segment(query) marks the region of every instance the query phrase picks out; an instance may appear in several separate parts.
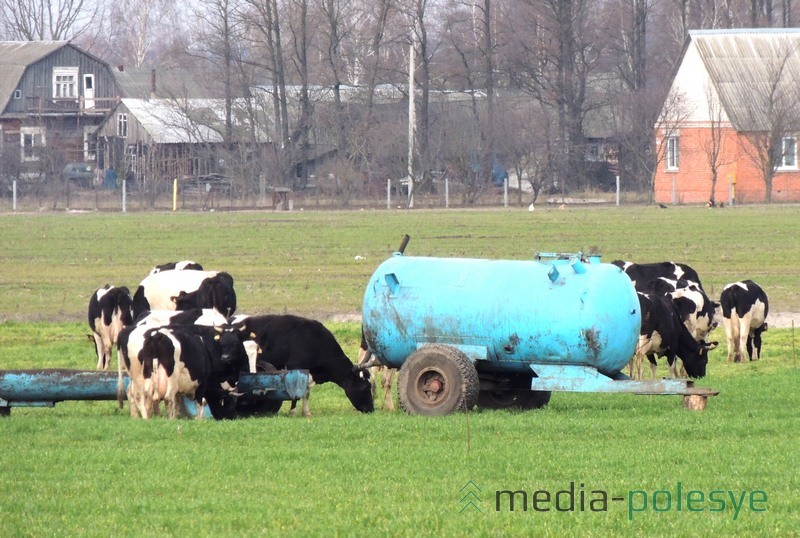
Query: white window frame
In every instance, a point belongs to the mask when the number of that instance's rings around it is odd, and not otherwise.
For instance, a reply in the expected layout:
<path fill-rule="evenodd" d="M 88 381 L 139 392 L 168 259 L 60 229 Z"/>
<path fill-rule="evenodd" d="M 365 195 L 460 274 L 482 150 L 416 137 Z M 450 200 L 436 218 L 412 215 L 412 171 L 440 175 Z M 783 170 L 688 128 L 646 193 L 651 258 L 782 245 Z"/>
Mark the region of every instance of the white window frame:
<path fill-rule="evenodd" d="M 76 99 L 79 97 L 78 82 L 78 67 L 53 67 L 53 91 L 52 93 L 53 99 Z"/>
<path fill-rule="evenodd" d="M 121 138 L 127 138 L 128 134 L 128 113 L 117 113 L 117 136 Z"/>
<path fill-rule="evenodd" d="M 666 169 L 669 171 L 677 171 L 679 168 L 680 146 L 679 141 L 680 137 L 676 135 L 671 135 L 666 137 L 665 142 L 666 148 L 665 153 Z"/>
<path fill-rule="evenodd" d="M 777 161 L 776 170 L 798 170 L 798 158 L 797 143 L 798 139 L 797 135 L 790 135 L 781 137 L 780 150 L 780 155 Z M 791 150 L 787 152 L 787 148 Z"/>
<path fill-rule="evenodd" d="M 34 127 L 21 127 L 20 130 L 21 160 L 26 162 L 39 161 L 39 157 L 36 152 L 36 149 L 46 147 L 46 136 L 44 127 L 32 126 Z M 31 147 L 31 153 L 26 155 L 26 147 Z M 26 146 L 26 137 L 29 137 L 30 141 L 30 146 Z M 38 136 L 39 144 L 36 143 Z"/>

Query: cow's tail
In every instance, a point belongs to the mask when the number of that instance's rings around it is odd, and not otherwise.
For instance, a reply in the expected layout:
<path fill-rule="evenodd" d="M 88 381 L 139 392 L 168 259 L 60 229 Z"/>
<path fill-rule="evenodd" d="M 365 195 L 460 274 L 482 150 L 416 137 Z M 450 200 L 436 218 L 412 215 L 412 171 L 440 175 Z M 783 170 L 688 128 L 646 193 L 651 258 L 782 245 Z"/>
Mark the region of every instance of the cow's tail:
<path fill-rule="evenodd" d="M 123 372 L 123 361 L 122 352 L 118 345 L 117 349 L 118 367 L 117 399 L 120 410 L 124 408 L 123 395 L 124 391 Z"/>

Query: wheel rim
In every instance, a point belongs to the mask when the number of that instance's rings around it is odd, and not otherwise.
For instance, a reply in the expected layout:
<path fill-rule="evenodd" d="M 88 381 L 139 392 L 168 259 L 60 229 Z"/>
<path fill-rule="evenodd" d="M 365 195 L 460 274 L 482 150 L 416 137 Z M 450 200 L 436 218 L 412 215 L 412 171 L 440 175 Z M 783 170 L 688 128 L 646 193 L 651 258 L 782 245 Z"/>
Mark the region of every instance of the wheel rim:
<path fill-rule="evenodd" d="M 434 407 L 445 401 L 450 390 L 450 387 L 445 375 L 441 370 L 434 368 L 428 368 L 420 371 L 416 377 L 414 384 L 417 400 L 423 405 L 429 407 Z"/>

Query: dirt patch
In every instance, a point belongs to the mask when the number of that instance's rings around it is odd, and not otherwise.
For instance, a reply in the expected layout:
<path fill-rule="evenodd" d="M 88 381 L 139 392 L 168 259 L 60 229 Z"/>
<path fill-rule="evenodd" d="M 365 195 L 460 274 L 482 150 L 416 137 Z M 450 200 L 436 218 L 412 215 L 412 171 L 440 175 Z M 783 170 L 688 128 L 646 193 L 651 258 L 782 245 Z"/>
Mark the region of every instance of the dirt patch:
<path fill-rule="evenodd" d="M 767 316 L 766 320 L 770 328 L 791 328 L 794 323 L 794 327 L 800 327 L 800 312 L 777 312 L 779 313 L 769 312 Z"/>

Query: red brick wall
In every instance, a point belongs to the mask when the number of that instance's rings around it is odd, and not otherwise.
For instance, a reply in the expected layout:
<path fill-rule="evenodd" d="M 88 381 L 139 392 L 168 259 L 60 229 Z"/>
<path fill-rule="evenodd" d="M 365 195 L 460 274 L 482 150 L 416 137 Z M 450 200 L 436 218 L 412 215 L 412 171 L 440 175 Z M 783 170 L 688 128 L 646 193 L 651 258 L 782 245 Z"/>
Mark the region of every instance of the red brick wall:
<path fill-rule="evenodd" d="M 665 158 L 659 163 L 655 179 L 654 199 L 658 202 L 667 204 L 676 203 L 706 203 L 711 195 L 711 175 L 708 156 L 705 148 L 709 145 L 710 135 L 710 128 L 681 128 L 679 134 L 679 169 L 675 171 L 667 171 Z M 716 201 L 728 203 L 730 182 L 734 180 L 734 203 L 760 203 L 765 201 L 765 187 L 762 175 L 741 146 L 743 137 L 730 129 L 723 133 L 722 153 L 718 160 L 719 166 L 717 183 L 714 197 Z M 777 202 L 793 202 L 800 201 L 800 170 L 788 171 L 777 171 L 773 178 L 772 201 Z"/>

